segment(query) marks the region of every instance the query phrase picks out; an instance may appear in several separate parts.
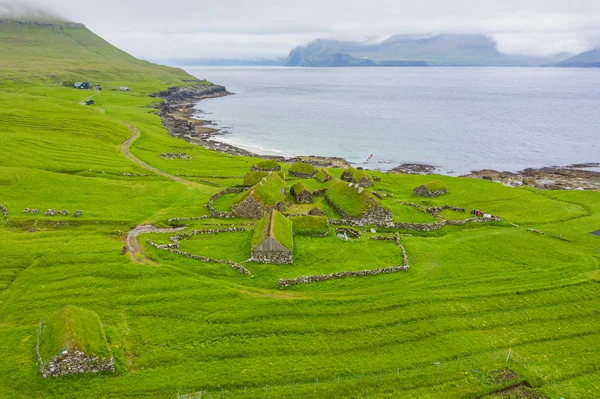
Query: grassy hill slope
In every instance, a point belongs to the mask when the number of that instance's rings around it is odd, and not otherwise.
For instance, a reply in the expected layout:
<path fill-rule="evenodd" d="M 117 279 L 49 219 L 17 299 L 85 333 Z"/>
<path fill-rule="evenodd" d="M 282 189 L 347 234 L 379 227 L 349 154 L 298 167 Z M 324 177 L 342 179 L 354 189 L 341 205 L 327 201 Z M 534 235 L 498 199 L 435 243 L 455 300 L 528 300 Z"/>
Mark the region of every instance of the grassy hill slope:
<path fill-rule="evenodd" d="M 196 79 L 184 71 L 174 68 L 161 66 L 137 59 L 110 44 L 80 24 L 54 22 L 41 24 L 33 22 L 6 20 L 0 20 L 0 74 L 2 87 L 13 84 L 18 85 L 36 83 L 58 83 L 62 80 L 83 80 L 111 82 L 116 85 L 120 83 L 135 87 L 142 84 L 145 89 L 151 89 L 158 81 L 175 85 L 183 79 Z"/>
<path fill-rule="evenodd" d="M 294 237 L 294 265 L 282 266 L 247 264 L 254 277 L 242 275 L 226 264 L 204 262 L 153 248 L 144 239 L 166 244 L 171 233 L 140 235 L 144 255 L 124 253 L 128 230 L 145 222 L 167 227 L 169 219 L 207 216 L 206 200 L 218 191 L 242 183 L 242 177 L 257 160 L 212 152 L 169 136 L 146 95 L 190 78 L 185 72 L 136 61 L 86 32 L 32 25 L 27 27 L 1 23 L 2 48 L 0 86 L 0 203 L 10 211 L 7 218 L 0 214 L 0 398 L 176 398 L 178 394 L 206 391 L 211 397 L 402 398 L 475 398 L 524 380 L 549 397 L 598 398 L 600 338 L 600 239 L 588 233 L 600 229 L 600 193 L 510 188 L 488 181 L 438 176 L 450 189 L 445 197 L 430 199 L 412 197 L 413 188 L 432 180 L 432 176 L 374 174 L 382 180 L 374 189 L 390 195 L 382 201 L 393 210 L 401 200 L 428 206 L 453 205 L 501 215 L 503 223 L 456 226 L 430 232 L 399 232 L 411 266 L 408 272 L 339 280 L 279 289 L 279 278 L 400 265 L 403 257 L 395 242 L 371 240 L 373 236 L 392 233 L 363 231 L 362 237 L 343 242 L 333 234 L 325 238 Z M 67 306 L 83 307 L 99 315 L 116 366 L 115 374 L 79 375 L 42 379 L 35 359 L 39 323 Z M 235 220 L 207 219 L 178 221 L 188 227 L 182 233 L 239 223 L 248 231 L 196 236 L 182 243 L 182 251 L 242 263 L 248 258 L 253 226 Z M 61 80 L 75 77 L 134 88 L 134 92 L 85 92 L 57 85 Z M 141 132 L 129 149 L 134 157 L 181 180 L 154 173 L 125 155 L 122 144 L 133 136 L 130 124 Z M 84 211 L 81 217 L 43 215 L 48 208 Z M 497 370 L 513 369 L 520 375 L 508 383 L 496 378 Z M 165 159 L 160 153 L 188 153 L 192 159 Z M 96 103 L 86 108 L 79 103 L 91 95 Z M 51 57 L 50 44 L 67 56 Z M 40 214 L 23 213 L 24 208 L 39 208 Z M 328 169 L 337 178 L 342 170 Z M 548 234 L 530 232 L 532 227 Z"/>

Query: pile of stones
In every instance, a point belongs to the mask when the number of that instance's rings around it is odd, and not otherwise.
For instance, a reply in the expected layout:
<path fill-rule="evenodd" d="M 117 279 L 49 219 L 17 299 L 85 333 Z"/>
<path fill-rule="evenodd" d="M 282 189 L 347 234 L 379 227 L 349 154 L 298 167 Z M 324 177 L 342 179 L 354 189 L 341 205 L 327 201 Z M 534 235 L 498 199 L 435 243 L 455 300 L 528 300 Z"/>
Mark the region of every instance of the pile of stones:
<path fill-rule="evenodd" d="M 57 211 L 52 209 L 48 209 L 45 214 L 45 216 L 54 216 L 59 215 L 68 216 L 69 214 L 70 213 L 66 210 Z"/>
<path fill-rule="evenodd" d="M 174 159 L 192 159 L 192 157 L 185 153 L 163 153 L 159 156 L 161 156 L 161 158 Z"/>
<path fill-rule="evenodd" d="M 26 208 L 23 211 L 23 213 L 26 213 L 39 214 L 39 210 L 38 209 L 34 209 Z"/>
<path fill-rule="evenodd" d="M 8 209 L 4 206 L 0 204 L 0 211 L 4 216 L 4 217 L 8 218 L 9 214 Z"/>
<path fill-rule="evenodd" d="M 40 367 L 43 378 L 49 377 L 80 373 L 94 373 L 102 371 L 115 371 L 114 358 L 106 359 L 100 359 L 96 356 L 92 357 L 81 351 L 75 350 L 70 352 L 66 350 L 57 357 L 48 363 L 47 367 Z"/>

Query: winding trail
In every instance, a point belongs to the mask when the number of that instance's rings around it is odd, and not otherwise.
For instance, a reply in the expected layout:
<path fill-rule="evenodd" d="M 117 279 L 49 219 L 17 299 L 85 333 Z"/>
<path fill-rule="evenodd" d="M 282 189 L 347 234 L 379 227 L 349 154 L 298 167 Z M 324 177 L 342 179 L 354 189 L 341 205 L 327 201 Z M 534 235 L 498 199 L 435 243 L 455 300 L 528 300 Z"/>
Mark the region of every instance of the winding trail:
<path fill-rule="evenodd" d="M 161 229 L 156 227 L 152 225 L 140 225 L 129 231 L 126 240 L 128 249 L 131 254 L 134 261 L 141 264 L 145 260 L 151 260 L 145 256 L 141 247 L 138 242 L 137 238 L 139 234 L 150 233 L 171 233 L 180 231 L 186 228 L 185 227 L 175 228 L 165 228 Z"/>
<path fill-rule="evenodd" d="M 131 137 L 123 142 L 120 147 L 121 152 L 129 159 L 143 168 L 157 174 L 177 182 L 185 184 L 197 186 L 201 186 L 200 184 L 178 177 L 156 168 L 145 162 L 141 160 L 131 153 L 130 148 L 131 144 L 135 141 L 140 137 L 140 132 L 134 125 L 126 124 L 133 133 Z"/>

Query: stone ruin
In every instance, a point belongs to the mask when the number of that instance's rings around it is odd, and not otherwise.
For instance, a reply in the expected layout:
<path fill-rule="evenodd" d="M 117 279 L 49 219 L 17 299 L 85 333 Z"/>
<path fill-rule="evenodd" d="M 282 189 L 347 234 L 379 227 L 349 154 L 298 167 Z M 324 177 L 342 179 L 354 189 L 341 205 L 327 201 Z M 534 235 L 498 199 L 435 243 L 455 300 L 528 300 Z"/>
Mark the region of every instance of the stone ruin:
<path fill-rule="evenodd" d="M 162 157 L 160 158 L 173 159 L 194 159 L 186 153 L 163 153 L 159 155 Z"/>
<path fill-rule="evenodd" d="M 443 188 L 439 190 L 430 190 L 424 185 L 423 185 L 416 187 L 413 191 L 414 195 L 418 196 L 427 197 L 436 197 L 447 194 L 448 191 L 447 188 Z"/>
<path fill-rule="evenodd" d="M 44 322 L 40 321 L 40 326 L 37 338 L 36 352 L 39 369 L 44 378 L 83 373 L 93 373 L 115 370 L 114 359 L 101 322 L 96 313 L 90 310 L 69 305 Z"/>
<path fill-rule="evenodd" d="M 46 211 L 45 216 L 54 216 L 59 215 L 68 216 L 69 214 L 70 213 L 66 210 L 57 211 L 52 209 L 48 209 L 48 211 Z"/>
<path fill-rule="evenodd" d="M 238 203 L 232 206 L 232 212 L 235 217 L 244 218 L 255 219 L 259 219 L 263 217 L 269 213 L 274 209 L 279 211 L 283 211 L 284 207 L 284 202 L 282 201 L 273 206 L 270 206 L 265 204 L 254 196 L 252 192 L 245 199 Z"/>
<path fill-rule="evenodd" d="M 309 217 L 310 216 L 326 216 L 325 212 L 323 212 L 320 208 L 316 207 L 312 209 L 308 212 Z"/>
<path fill-rule="evenodd" d="M 115 371 L 114 358 L 106 359 L 100 359 L 96 356 L 89 356 L 83 352 L 78 350 L 65 350 L 57 357 L 48 363 L 47 366 L 41 368 L 41 373 L 44 378 L 80 373 L 94 373 L 104 371 Z"/>

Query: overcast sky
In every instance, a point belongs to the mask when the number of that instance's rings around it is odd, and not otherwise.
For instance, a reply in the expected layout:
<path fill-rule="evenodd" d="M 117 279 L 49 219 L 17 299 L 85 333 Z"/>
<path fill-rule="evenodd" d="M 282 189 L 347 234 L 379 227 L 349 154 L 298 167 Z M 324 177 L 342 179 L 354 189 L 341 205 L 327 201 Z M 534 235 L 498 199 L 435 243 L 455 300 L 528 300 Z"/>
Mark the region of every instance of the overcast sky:
<path fill-rule="evenodd" d="M 26 4 L 38 9 L 50 10 L 64 18 L 85 24 L 92 30 L 112 43 L 136 56 L 153 60 L 163 60 L 171 58 L 240 58 L 285 57 L 292 48 L 316 38 L 364 40 L 379 40 L 394 34 L 427 33 L 482 33 L 495 38 L 500 51 L 514 54 L 547 55 L 565 52 L 577 53 L 600 46 L 600 0 L 292 0 L 108 0 L 96 1 L 74 0 L 0 0 L 0 12 L 22 10 Z"/>

